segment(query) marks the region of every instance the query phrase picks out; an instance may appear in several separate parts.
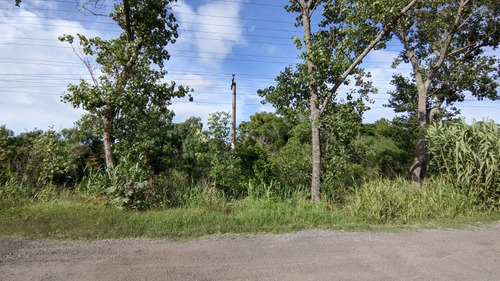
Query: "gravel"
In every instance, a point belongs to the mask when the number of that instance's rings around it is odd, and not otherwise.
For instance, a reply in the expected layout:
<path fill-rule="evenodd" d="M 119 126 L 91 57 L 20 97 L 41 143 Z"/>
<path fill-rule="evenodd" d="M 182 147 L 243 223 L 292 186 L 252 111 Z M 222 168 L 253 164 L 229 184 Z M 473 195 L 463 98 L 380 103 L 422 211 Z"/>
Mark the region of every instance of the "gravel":
<path fill-rule="evenodd" d="M 116 240 L 105 240 L 89 242 L 62 242 L 30 240 L 19 238 L 0 238 L 0 280 L 455 280 L 500 280 L 500 223 L 489 227 L 456 231 L 430 230 L 406 233 L 362 233 L 331 231 L 305 231 L 282 235 L 234 235 L 214 236 L 187 242 L 173 242 L 165 240 L 144 240 L 138 239 Z"/>

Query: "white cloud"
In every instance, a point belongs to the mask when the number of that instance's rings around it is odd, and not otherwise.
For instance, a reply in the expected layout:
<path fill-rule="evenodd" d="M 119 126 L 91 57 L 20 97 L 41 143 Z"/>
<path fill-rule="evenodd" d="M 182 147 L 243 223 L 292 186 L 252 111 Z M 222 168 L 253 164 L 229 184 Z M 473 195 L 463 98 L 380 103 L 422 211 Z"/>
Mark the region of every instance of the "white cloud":
<path fill-rule="evenodd" d="M 232 53 L 234 47 L 246 44 L 243 34 L 243 26 L 239 19 L 239 14 L 242 8 L 241 2 L 209 2 L 196 8 L 189 5 L 184 1 L 179 1 L 179 4 L 173 9 L 177 13 L 180 24 L 178 45 L 183 45 L 185 44 L 194 46 L 198 52 L 198 57 L 199 61 L 208 66 L 219 69 L 223 60 Z"/>
<path fill-rule="evenodd" d="M 201 75 L 191 74 L 183 74 L 185 75 L 180 75 L 175 77 L 175 79 L 174 79 L 176 83 L 182 85 L 186 85 L 198 91 L 210 90 L 214 88 L 214 81 L 208 80 L 207 80 L 203 77 Z"/>
<path fill-rule="evenodd" d="M 43 1 L 28 1 L 22 8 L 0 9 L 0 18 L 2 18 L 2 34 L 0 38 L 0 124 L 6 124 L 8 128 L 18 133 L 31 130 L 35 128 L 46 129 L 51 126 L 57 129 L 72 127 L 74 122 L 78 120 L 83 112 L 72 108 L 72 106 L 61 102 L 60 97 L 64 92 L 70 82 L 75 83 L 82 76 L 86 76 L 86 70 L 67 43 L 60 42 L 57 37 L 64 33 L 69 34 L 81 33 L 86 34 L 96 33 L 86 29 L 78 22 L 48 17 L 40 12 L 54 7 L 54 2 L 50 4 Z"/>
<path fill-rule="evenodd" d="M 371 109 L 364 114 L 364 121 L 370 123 L 378 120 L 384 118 L 391 120 L 395 114 L 393 109 L 385 107 L 383 105 L 388 103 L 389 94 L 386 94 L 396 88 L 390 83 L 394 74 L 399 73 L 409 77 L 411 71 L 409 65 L 402 64 L 395 69 L 390 68 L 394 58 L 398 56 L 399 52 L 385 49 L 387 50 L 380 50 L 372 51 L 366 58 L 362 67 L 365 67 L 366 71 L 371 73 L 372 78 L 371 79 L 375 88 L 377 88 L 378 93 L 370 96 L 374 103 L 368 105 Z"/>

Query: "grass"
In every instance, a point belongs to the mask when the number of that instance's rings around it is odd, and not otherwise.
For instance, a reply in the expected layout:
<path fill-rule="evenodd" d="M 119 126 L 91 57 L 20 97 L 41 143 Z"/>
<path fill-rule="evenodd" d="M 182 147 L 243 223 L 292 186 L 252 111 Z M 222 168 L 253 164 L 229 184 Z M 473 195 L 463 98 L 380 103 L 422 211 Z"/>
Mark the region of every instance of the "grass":
<path fill-rule="evenodd" d="M 356 189 L 350 198 L 346 209 L 355 217 L 363 221 L 367 221 L 373 223 L 409 223 L 444 218 L 453 218 L 459 216 L 472 216 L 486 212 L 488 212 L 488 206 L 483 204 L 478 204 L 477 199 L 473 193 L 458 189 L 443 181 L 432 178 L 424 182 L 421 186 L 417 186 L 404 179 L 399 178 L 394 180 L 383 179 L 366 183 L 361 187 Z"/>
<path fill-rule="evenodd" d="M 310 229 L 356 231 L 402 231 L 435 228 L 465 228 L 471 225 L 482 225 L 500 221 L 500 212 L 496 210 L 488 210 L 472 203 L 473 199 L 469 198 L 465 193 L 439 181 L 430 181 L 419 189 L 403 179 L 374 181 L 357 188 L 345 197 L 345 204 L 341 205 L 326 201 L 315 204 L 305 199 L 303 195 L 284 198 L 266 195 L 260 196 L 251 196 L 238 200 L 229 201 L 212 192 L 204 192 L 194 197 L 184 207 L 147 211 L 119 210 L 112 206 L 97 202 L 85 201 L 73 196 L 61 196 L 57 199 L 43 200 L 0 208 L 0 237 L 23 237 L 33 239 L 74 240 L 90 240 L 134 238 L 184 240 L 197 238 L 209 235 L 219 235 L 229 233 L 284 233 Z"/>

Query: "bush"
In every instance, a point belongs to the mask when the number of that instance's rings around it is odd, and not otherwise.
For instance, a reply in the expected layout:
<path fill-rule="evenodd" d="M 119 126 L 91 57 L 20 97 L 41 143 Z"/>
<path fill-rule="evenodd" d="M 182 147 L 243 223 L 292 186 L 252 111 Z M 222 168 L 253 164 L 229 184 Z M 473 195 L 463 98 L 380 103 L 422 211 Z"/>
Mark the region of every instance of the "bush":
<path fill-rule="evenodd" d="M 123 157 L 117 166 L 108 170 L 110 181 L 110 186 L 104 191 L 112 198 L 111 203 L 119 207 L 130 207 L 128 208 L 143 210 L 149 208 L 151 204 L 155 201 L 155 191 L 153 183 L 151 179 L 152 175 L 145 165 L 141 164 L 140 160 L 143 156 L 139 156 L 139 160 L 135 162 L 131 154 L 126 157 Z"/>

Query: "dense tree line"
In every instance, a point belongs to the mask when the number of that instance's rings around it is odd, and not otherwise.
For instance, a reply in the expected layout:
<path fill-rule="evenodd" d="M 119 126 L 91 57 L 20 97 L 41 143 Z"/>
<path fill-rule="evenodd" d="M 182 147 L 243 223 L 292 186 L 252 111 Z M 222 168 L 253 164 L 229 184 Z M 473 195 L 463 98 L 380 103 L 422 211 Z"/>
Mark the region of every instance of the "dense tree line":
<path fill-rule="evenodd" d="M 235 151 L 230 148 L 230 115 L 225 112 L 215 112 L 208 117 L 207 129 L 196 116 L 178 124 L 172 122 L 173 113 L 168 108 L 172 98 L 189 95 L 191 89 L 164 81 L 169 54 L 164 47 L 175 42 L 178 35 L 175 17 L 170 8 L 171 0 L 123 0 L 116 4 L 110 16 L 123 31 L 116 39 L 88 38 L 84 35 L 62 35 L 60 39 L 83 51 L 77 54 L 87 67 L 92 79 L 69 87 L 62 100 L 88 111 L 74 127 L 60 132 L 35 130 L 15 136 L 6 126 L 0 127 L 0 179 L 2 184 L 19 186 L 19 190 L 36 193 L 49 186 L 61 189 L 76 189 L 81 192 L 107 196 L 117 205 L 144 208 L 163 202 L 173 205 L 187 186 L 201 186 L 222 192 L 233 199 L 247 195 L 249 185 L 271 185 L 276 196 L 287 187 L 310 186 L 310 192 L 306 196 L 317 202 L 321 196 L 340 201 L 343 193 L 361 182 L 378 177 L 412 177 L 417 183 L 428 174 L 427 167 L 433 150 L 426 136 L 426 128 L 435 121 L 453 119 L 457 112 L 445 108 L 463 100 L 467 92 L 478 98 L 498 99 L 498 59 L 486 52 L 499 46 L 500 5 L 495 1 L 443 0 L 374 1 L 346 0 L 291 0 L 286 10 L 297 15 L 297 26 L 303 27 L 303 39 L 295 38 L 296 45 L 302 52 L 302 62 L 286 68 L 276 78 L 276 85 L 257 91 L 264 101 L 276 107 L 276 113 L 258 113 L 240 124 Z M 394 67 L 405 61 L 412 66 L 411 78 L 395 75 L 392 83 L 396 86 L 388 105 L 403 114 L 392 120 L 381 119 L 373 124 L 362 124 L 369 95 L 377 91 L 369 80 L 370 75 L 360 65 L 370 51 L 384 48 L 393 37 L 402 43 L 401 53 L 394 63 Z M 322 6 L 320 26 L 313 33 L 310 19 Z M 348 92 L 345 100 L 337 98 L 341 86 Z M 91 60 L 100 65 L 97 73 L 90 65 Z"/>
<path fill-rule="evenodd" d="M 229 114 L 225 112 L 216 112 L 210 116 L 206 130 L 200 120 L 193 117 L 181 123 L 172 123 L 172 115 L 149 120 L 154 127 L 117 143 L 115 149 L 119 162 L 112 175 L 108 175 L 109 170 L 106 166 L 103 138 L 79 123 L 73 128 L 57 132 L 51 129 L 45 131 L 37 130 L 16 135 L 5 126 L 0 127 L 0 184 L 12 183 L 40 191 L 51 185 L 57 188 L 93 192 L 112 195 L 122 198 L 133 195 L 136 202 L 122 202 L 126 204 L 142 204 L 149 205 L 168 198 L 168 193 L 179 191 L 192 185 L 205 185 L 224 191 L 227 195 L 238 198 L 246 195 L 248 184 L 273 184 L 278 195 L 281 187 L 309 186 L 311 159 L 308 151 L 311 146 L 309 131 L 311 124 L 288 119 L 273 113 L 264 112 L 252 115 L 250 121 L 239 124 L 236 149 L 231 153 L 230 143 Z M 352 134 L 342 140 L 342 150 L 326 141 L 325 153 L 336 160 L 325 166 L 324 172 L 327 176 L 324 185 L 325 196 L 333 196 L 336 190 L 346 188 L 367 179 L 384 175 L 390 177 L 403 173 L 409 162 L 413 147 L 409 143 L 412 131 L 392 124 L 389 120 L 382 119 L 374 124 L 359 124 Z M 329 136 L 338 140 L 344 136 Z M 147 199 L 142 193 L 151 194 Z M 132 191 L 137 194 L 126 194 Z"/>

